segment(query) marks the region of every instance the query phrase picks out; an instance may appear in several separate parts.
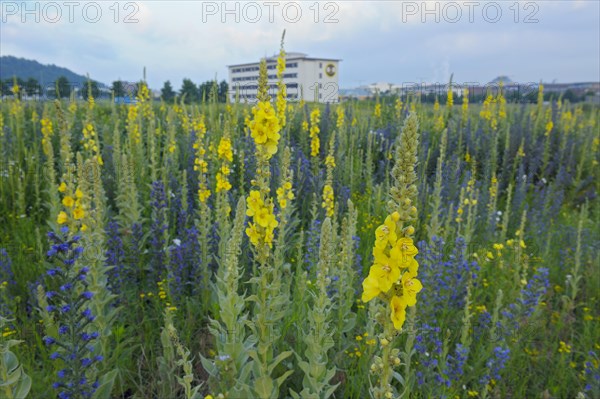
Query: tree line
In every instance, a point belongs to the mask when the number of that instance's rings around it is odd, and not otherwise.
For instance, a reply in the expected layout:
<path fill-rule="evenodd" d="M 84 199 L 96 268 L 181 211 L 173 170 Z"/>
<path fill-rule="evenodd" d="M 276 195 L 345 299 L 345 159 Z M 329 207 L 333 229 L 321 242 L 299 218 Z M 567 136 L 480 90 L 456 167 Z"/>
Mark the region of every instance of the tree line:
<path fill-rule="evenodd" d="M 74 89 L 78 88 L 79 96 L 87 98 L 88 90 L 91 89 L 92 96 L 96 98 L 100 96 L 100 88 L 98 82 L 91 80 L 80 84 L 71 82 L 65 77 L 61 76 L 54 82 L 45 84 L 43 88 L 36 78 L 29 78 L 25 80 L 21 78 L 13 78 L 0 80 L 0 96 L 5 95 L 12 95 L 14 85 L 18 86 L 20 94 L 30 97 L 35 97 L 42 96 L 50 98 L 68 98 Z"/>
<path fill-rule="evenodd" d="M 74 89 L 78 88 L 78 96 L 85 98 L 88 94 L 88 87 L 91 88 L 91 93 L 94 98 L 100 97 L 101 93 L 98 81 L 88 81 L 80 86 L 69 81 L 66 77 L 62 76 L 54 82 L 43 87 L 36 78 L 21 79 L 15 78 L 0 80 L 0 96 L 13 94 L 12 90 L 15 84 L 19 87 L 20 93 L 29 97 L 44 96 L 51 98 L 68 98 Z M 188 104 L 199 102 L 214 97 L 220 102 L 225 102 L 228 94 L 228 84 L 224 79 L 220 83 L 216 81 L 206 81 L 197 85 L 190 79 L 183 79 L 180 90 L 176 91 L 168 79 L 164 84 L 160 92 L 160 96 L 165 102 L 172 103 L 178 97 Z M 115 97 L 128 97 L 135 98 L 139 82 L 133 83 L 117 80 L 112 83 L 110 90 Z"/>

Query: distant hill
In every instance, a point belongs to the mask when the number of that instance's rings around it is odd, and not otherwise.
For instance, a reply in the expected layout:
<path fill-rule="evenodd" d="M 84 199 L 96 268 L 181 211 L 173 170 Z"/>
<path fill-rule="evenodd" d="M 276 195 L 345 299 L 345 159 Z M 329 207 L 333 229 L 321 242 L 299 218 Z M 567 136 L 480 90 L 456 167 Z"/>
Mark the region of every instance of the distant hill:
<path fill-rule="evenodd" d="M 53 65 L 44 65 L 36 61 L 12 56 L 0 56 L 0 80 L 12 79 L 15 76 L 24 80 L 31 78 L 35 78 L 39 83 L 43 87 L 47 85 L 53 85 L 56 80 L 61 76 L 66 77 L 69 82 L 73 84 L 82 86 L 87 81 L 87 77 L 76 73 L 66 68 Z M 99 87 L 105 87 L 105 84 L 98 82 Z"/>

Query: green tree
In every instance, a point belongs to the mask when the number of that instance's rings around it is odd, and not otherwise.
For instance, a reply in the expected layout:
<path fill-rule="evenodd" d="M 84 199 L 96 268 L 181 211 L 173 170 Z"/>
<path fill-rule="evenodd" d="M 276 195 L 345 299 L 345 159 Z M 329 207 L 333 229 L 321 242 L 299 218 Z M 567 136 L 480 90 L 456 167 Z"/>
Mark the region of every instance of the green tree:
<path fill-rule="evenodd" d="M 227 101 L 228 91 L 228 83 L 224 80 L 222 80 L 219 85 L 218 92 L 218 101 L 223 103 Z"/>
<path fill-rule="evenodd" d="M 569 90 L 566 90 L 563 96 L 564 101 L 565 100 L 568 100 L 569 102 L 574 103 L 579 101 L 582 99 L 571 89 L 567 89 Z"/>
<path fill-rule="evenodd" d="M 71 90 L 71 85 L 66 77 L 62 76 L 61 76 L 56 80 L 55 85 L 57 91 L 58 89 L 57 97 L 63 98 L 67 98 L 70 96 Z"/>
<path fill-rule="evenodd" d="M 164 84 L 162 89 L 161 90 L 161 96 L 164 101 L 169 103 L 173 102 L 173 98 L 174 99 L 176 94 L 172 87 L 172 86 L 169 80 L 167 80 Z"/>
<path fill-rule="evenodd" d="M 3 81 L 0 81 L 0 95 L 10 95 L 11 93 L 12 81 L 9 79 L 7 79 Z"/>
<path fill-rule="evenodd" d="M 26 92 L 28 96 L 32 96 L 39 95 L 41 91 L 41 88 L 38 82 L 35 78 L 29 78 L 25 83 L 24 87 Z"/>
<path fill-rule="evenodd" d="M 124 97 L 125 95 L 125 91 L 124 89 L 123 82 L 119 80 L 112 82 L 112 86 L 111 89 L 114 95 L 114 97 Z"/>
<path fill-rule="evenodd" d="M 213 84 L 213 81 L 207 81 L 200 84 L 199 89 L 199 99 L 202 101 L 208 101 Z"/>
<path fill-rule="evenodd" d="M 180 90 L 180 95 L 185 97 L 185 104 L 189 104 L 193 102 L 197 102 L 199 99 L 199 93 L 198 88 L 191 80 L 187 78 L 183 80 L 182 86 Z"/>

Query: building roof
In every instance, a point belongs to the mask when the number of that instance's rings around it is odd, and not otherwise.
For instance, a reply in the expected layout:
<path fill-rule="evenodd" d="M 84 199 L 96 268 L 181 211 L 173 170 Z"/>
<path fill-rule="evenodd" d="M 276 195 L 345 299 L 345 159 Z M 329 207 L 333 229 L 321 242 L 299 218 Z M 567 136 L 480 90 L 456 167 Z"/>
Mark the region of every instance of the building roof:
<path fill-rule="evenodd" d="M 334 61 L 338 62 L 343 60 L 340 59 L 330 58 L 308 57 L 308 55 L 304 53 L 298 52 L 290 52 L 286 54 L 286 61 L 299 60 L 301 59 L 311 61 Z M 261 60 L 253 62 L 227 65 L 228 68 L 250 65 L 258 64 Z M 276 62 L 278 55 L 277 54 L 270 57 L 266 57 L 267 62 Z"/>

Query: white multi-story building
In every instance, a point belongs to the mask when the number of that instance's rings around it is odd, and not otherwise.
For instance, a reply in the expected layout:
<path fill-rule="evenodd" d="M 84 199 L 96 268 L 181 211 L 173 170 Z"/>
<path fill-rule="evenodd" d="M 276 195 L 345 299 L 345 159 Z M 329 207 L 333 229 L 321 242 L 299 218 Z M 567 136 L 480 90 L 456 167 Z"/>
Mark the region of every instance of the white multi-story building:
<path fill-rule="evenodd" d="M 293 52 L 286 54 L 286 67 L 283 77 L 283 81 L 287 87 L 287 96 L 289 101 L 298 100 L 303 96 L 306 101 L 329 102 L 338 102 L 339 96 L 338 73 L 339 59 L 307 57 L 307 54 Z M 229 65 L 229 91 L 232 102 L 238 92 L 240 101 L 252 102 L 256 100 L 259 72 L 259 62 Z M 277 80 L 276 75 L 277 55 L 266 58 L 270 92 L 273 97 L 277 91 Z"/>

